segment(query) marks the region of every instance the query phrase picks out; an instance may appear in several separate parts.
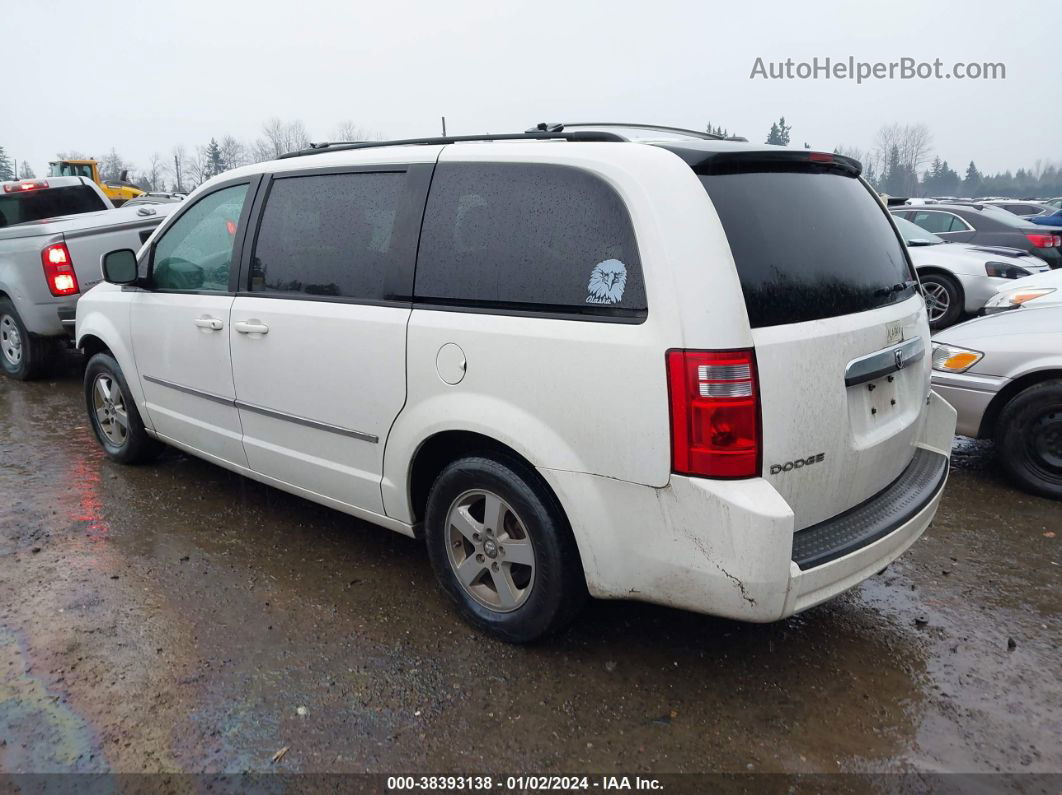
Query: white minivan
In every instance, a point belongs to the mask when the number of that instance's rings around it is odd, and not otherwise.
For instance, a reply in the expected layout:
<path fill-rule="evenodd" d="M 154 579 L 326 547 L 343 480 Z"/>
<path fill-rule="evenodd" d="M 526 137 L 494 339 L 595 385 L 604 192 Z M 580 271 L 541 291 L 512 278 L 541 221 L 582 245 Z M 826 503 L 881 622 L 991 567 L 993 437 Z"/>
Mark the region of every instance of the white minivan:
<path fill-rule="evenodd" d="M 201 186 L 141 249 L 104 256 L 105 283 L 84 296 L 77 307 L 77 344 L 89 355 L 84 392 L 92 428 L 109 457 L 127 463 L 149 459 L 163 443 L 276 487 L 424 541 L 441 585 L 468 621 L 511 642 L 529 641 L 565 626 L 589 596 L 647 601 L 748 621 L 771 622 L 818 604 L 883 569 L 919 537 L 933 518 L 947 475 L 956 413 L 930 389 L 930 340 L 925 306 L 905 248 L 881 203 L 859 176 L 859 163 L 838 155 L 618 126 L 545 130 L 521 135 L 330 145 L 225 173 Z"/>

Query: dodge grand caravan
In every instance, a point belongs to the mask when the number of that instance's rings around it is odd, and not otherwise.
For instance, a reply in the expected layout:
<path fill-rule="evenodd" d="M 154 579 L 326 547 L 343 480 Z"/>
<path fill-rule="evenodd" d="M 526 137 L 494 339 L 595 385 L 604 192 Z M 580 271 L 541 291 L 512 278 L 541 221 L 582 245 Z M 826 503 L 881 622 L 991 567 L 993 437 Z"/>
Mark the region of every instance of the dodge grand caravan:
<path fill-rule="evenodd" d="M 831 598 L 887 566 L 922 534 L 936 510 L 947 475 L 956 413 L 930 389 L 929 332 L 924 304 L 907 253 L 887 213 L 847 157 L 687 135 L 633 136 L 621 127 L 465 139 L 330 145 L 222 174 L 199 188 L 140 250 L 113 251 L 102 259 L 106 281 L 77 305 L 77 343 L 87 354 L 85 398 L 92 428 L 109 457 L 126 464 L 150 459 L 163 442 L 249 477 L 424 541 L 439 582 L 468 621 L 511 642 L 529 641 L 564 626 L 589 596 L 642 600 L 753 622 L 778 620 Z"/>

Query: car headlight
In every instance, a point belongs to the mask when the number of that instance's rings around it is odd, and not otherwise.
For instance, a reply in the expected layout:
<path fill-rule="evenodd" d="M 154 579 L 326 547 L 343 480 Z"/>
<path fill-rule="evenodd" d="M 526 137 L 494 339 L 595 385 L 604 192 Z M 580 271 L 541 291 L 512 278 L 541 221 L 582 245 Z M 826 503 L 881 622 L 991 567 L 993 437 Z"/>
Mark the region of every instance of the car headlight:
<path fill-rule="evenodd" d="M 985 264 L 986 274 L 991 277 L 1011 279 L 1016 279 L 1031 275 L 1031 272 L 1020 266 L 999 262 L 988 262 Z"/>
<path fill-rule="evenodd" d="M 1015 308 L 1025 303 L 1057 291 L 1056 288 L 1029 288 L 1021 290 L 1012 290 L 998 293 L 986 302 L 986 308 L 1006 309 Z"/>
<path fill-rule="evenodd" d="M 970 368 L 985 356 L 982 352 L 956 346 L 934 342 L 932 354 L 932 369 L 950 373 L 962 373 Z"/>

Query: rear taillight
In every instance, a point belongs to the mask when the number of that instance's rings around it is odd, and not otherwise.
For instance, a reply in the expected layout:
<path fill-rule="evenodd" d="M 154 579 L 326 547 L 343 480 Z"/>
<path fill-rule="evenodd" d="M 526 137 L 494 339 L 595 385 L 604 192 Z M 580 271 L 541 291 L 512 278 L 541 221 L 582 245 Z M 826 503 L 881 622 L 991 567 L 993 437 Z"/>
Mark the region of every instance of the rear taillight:
<path fill-rule="evenodd" d="M 670 350 L 666 355 L 670 405 L 673 471 L 680 474 L 717 478 L 745 478 L 759 476 L 761 461 L 759 392 L 754 351 L 746 349 L 731 351 Z"/>
<path fill-rule="evenodd" d="M 1026 237 L 1032 245 L 1038 248 L 1047 248 L 1056 247 L 1062 244 L 1062 237 L 1050 234 L 1032 233 L 1026 233 Z"/>
<path fill-rule="evenodd" d="M 40 189 L 44 189 L 48 187 L 48 181 L 43 180 L 23 180 L 19 182 L 4 184 L 4 192 L 9 193 L 16 193 Z"/>
<path fill-rule="evenodd" d="M 68 248 L 63 242 L 47 246 L 42 250 L 41 257 L 48 286 L 53 296 L 68 296 L 79 292 L 79 287 Z"/>

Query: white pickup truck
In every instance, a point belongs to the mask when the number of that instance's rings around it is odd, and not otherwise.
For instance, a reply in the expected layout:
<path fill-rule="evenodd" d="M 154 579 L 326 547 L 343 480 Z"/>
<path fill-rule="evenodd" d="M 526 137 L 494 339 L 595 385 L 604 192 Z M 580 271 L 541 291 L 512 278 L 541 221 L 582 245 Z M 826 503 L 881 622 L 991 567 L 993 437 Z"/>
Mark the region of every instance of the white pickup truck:
<path fill-rule="evenodd" d="M 117 248 L 137 249 L 178 204 L 159 204 L 116 209 L 96 185 L 84 177 L 52 177 L 0 183 L 0 367 L 6 375 L 24 381 L 43 374 L 72 334 L 78 296 L 102 280 L 100 255 Z"/>

